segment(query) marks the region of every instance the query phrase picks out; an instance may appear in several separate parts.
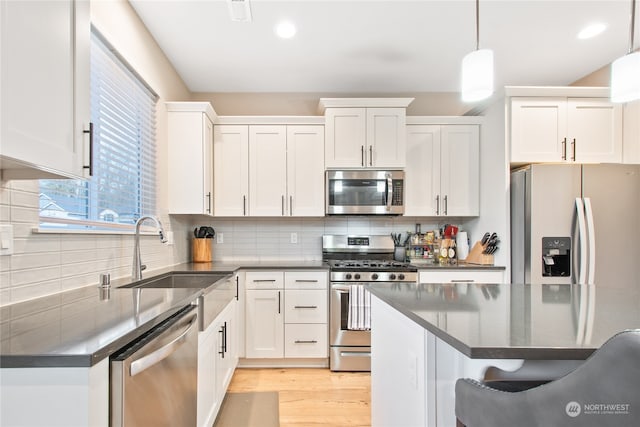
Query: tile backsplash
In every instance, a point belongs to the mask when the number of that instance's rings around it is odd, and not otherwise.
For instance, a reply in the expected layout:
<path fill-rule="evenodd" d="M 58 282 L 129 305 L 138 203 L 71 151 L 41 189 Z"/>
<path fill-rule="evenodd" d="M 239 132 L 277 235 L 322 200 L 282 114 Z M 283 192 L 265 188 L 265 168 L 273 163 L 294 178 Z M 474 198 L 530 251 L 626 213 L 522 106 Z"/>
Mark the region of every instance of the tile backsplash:
<path fill-rule="evenodd" d="M 131 234 L 113 234 L 41 233 L 36 231 L 39 221 L 39 190 L 38 181 L 7 181 L 0 184 L 0 224 L 13 224 L 14 246 L 13 255 L 0 256 L 0 306 L 18 302 L 98 283 L 100 273 L 110 273 L 112 278 L 125 277 L 131 274 L 134 238 Z M 163 245 L 157 236 L 141 236 L 141 258 L 149 271 L 187 261 L 189 256 L 185 237 L 188 231 L 188 221 L 171 218 L 161 214 L 163 225 L 177 236 L 175 245 Z"/>
<path fill-rule="evenodd" d="M 437 228 L 442 224 L 427 221 L 423 218 L 385 217 L 354 217 L 301 218 L 269 219 L 265 218 L 209 219 L 193 224 L 194 227 L 206 225 L 214 228 L 216 232 L 216 239 L 214 239 L 212 257 L 214 261 L 234 262 L 246 260 L 269 261 L 313 261 L 322 259 L 321 240 L 323 234 L 335 234 L 366 235 L 373 234 L 388 235 L 393 232 L 404 234 L 415 231 L 415 224 L 420 224 L 423 231 Z M 292 243 L 291 233 L 295 233 L 296 242 Z M 219 240 L 221 233 L 224 241 Z"/>

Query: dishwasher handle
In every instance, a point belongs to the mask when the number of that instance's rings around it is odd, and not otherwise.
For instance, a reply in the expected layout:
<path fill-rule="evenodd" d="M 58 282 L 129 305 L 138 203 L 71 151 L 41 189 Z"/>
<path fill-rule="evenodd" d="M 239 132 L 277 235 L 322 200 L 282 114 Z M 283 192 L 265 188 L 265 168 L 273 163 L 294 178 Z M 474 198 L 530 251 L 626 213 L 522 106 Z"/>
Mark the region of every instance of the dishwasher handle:
<path fill-rule="evenodd" d="M 197 316 L 193 316 L 193 318 L 182 332 L 173 340 L 159 349 L 132 362 L 130 366 L 130 374 L 132 377 L 155 365 L 172 354 L 187 340 L 187 336 L 196 323 L 197 320 Z"/>

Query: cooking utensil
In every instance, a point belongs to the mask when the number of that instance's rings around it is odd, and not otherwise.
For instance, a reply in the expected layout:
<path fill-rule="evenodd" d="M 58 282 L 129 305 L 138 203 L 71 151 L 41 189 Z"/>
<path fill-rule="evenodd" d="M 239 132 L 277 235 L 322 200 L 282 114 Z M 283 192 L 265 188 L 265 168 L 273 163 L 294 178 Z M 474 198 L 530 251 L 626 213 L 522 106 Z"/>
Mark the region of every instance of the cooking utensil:
<path fill-rule="evenodd" d="M 486 232 L 483 236 L 481 240 L 481 244 L 484 246 L 487 242 L 489 239 L 491 235 L 489 232 Z"/>
<path fill-rule="evenodd" d="M 202 226 L 200 227 L 196 227 L 194 230 L 194 236 L 197 238 L 211 238 L 215 237 L 215 230 L 211 227 L 206 226 Z"/>

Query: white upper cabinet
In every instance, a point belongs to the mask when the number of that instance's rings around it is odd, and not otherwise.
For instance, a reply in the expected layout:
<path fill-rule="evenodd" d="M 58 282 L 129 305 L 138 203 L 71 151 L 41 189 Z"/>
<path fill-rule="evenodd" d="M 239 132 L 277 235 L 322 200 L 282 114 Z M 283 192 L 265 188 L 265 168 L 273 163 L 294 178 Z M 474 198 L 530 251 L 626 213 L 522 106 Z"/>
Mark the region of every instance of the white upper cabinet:
<path fill-rule="evenodd" d="M 62 1 L 0 1 L 1 102 L 0 109 L 0 137 L 2 141 L 0 160 L 4 179 L 70 178 L 81 178 L 88 175 L 89 133 L 90 112 L 89 97 L 89 54 L 90 34 L 89 1 Z"/>
<path fill-rule="evenodd" d="M 287 126 L 287 172 L 288 216 L 324 216 L 324 127 L 320 125 L 300 125 L 296 126 Z"/>
<path fill-rule="evenodd" d="M 249 126 L 249 214 L 253 216 L 285 216 L 286 184 L 286 154 L 287 142 L 285 126 Z"/>
<path fill-rule="evenodd" d="M 354 167 L 365 167 L 366 125 L 366 108 L 331 108 L 326 110 L 325 117 L 326 120 L 325 161 L 327 168 Z"/>
<path fill-rule="evenodd" d="M 169 155 L 168 174 L 169 214 L 196 214 L 213 215 L 213 121 L 215 117 L 215 113 L 209 103 L 187 102 L 170 102 L 166 104 L 168 112 L 168 151 Z"/>
<path fill-rule="evenodd" d="M 325 144 L 325 162 L 327 168 L 374 168 L 403 169 L 406 163 L 406 108 L 414 98 L 366 99 L 357 98 L 333 99 L 324 98 L 320 100 L 320 105 L 324 112 L 326 133 Z"/>
<path fill-rule="evenodd" d="M 479 216 L 479 125 L 408 125 L 407 130 L 407 165 L 405 169 L 406 186 L 405 209 L 405 216 Z"/>
<path fill-rule="evenodd" d="M 215 125 L 214 131 L 214 216 L 243 216 L 248 215 L 249 175 L 249 145 L 248 126 L 240 125 Z"/>
<path fill-rule="evenodd" d="M 623 120 L 624 124 L 623 145 L 623 163 L 634 164 L 640 164 L 640 100 L 625 104 Z"/>
<path fill-rule="evenodd" d="M 214 158 L 215 216 L 324 216 L 324 158 L 323 153 L 324 127 L 320 125 L 215 125 L 214 135 Z"/>
<path fill-rule="evenodd" d="M 510 129 L 511 163 L 549 162 L 610 163 L 620 163 L 622 159 L 622 109 L 621 105 L 611 103 L 605 98 L 559 97 L 512 97 L 510 102 L 511 112 Z"/>

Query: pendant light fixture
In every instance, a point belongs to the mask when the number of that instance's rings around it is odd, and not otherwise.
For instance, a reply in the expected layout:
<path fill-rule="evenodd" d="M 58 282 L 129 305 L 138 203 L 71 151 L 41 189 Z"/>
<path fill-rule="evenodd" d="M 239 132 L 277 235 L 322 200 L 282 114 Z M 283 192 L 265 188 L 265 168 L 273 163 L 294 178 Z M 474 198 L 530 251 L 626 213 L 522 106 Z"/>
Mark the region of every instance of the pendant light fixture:
<path fill-rule="evenodd" d="M 622 103 L 640 99 L 640 52 L 633 52 L 634 37 L 635 5 L 636 1 L 632 0 L 631 5 L 631 11 L 630 32 L 628 53 L 624 56 L 617 59 L 611 65 L 611 101 Z"/>
<path fill-rule="evenodd" d="M 476 102 L 487 98 L 492 95 L 494 88 L 493 51 L 489 49 L 479 49 L 479 0 L 476 0 L 476 50 L 466 55 L 462 61 L 462 87 L 461 85 L 462 99 L 465 102 Z"/>

